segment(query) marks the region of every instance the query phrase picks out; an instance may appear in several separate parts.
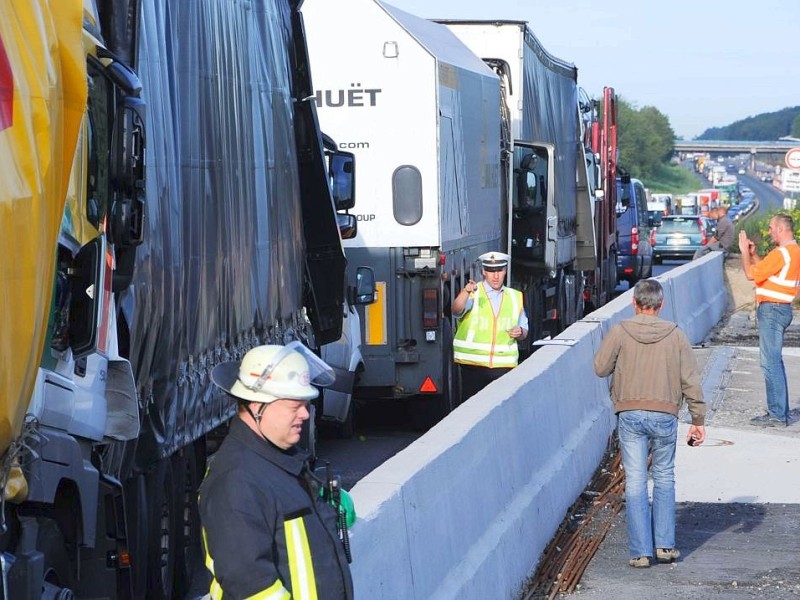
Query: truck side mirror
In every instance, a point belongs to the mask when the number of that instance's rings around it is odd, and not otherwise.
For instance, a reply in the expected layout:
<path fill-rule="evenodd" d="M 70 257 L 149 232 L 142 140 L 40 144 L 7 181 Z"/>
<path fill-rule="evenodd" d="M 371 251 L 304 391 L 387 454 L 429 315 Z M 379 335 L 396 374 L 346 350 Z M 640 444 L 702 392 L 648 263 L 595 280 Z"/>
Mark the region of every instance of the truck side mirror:
<path fill-rule="evenodd" d="M 336 210 L 349 210 L 355 206 L 355 157 L 353 153 L 338 151 L 329 154 L 329 170 L 331 181 L 331 187 Z"/>
<path fill-rule="evenodd" d="M 370 267 L 362 266 L 357 268 L 356 275 L 356 285 L 348 288 L 349 301 L 351 305 L 364 305 L 373 303 L 377 300 L 376 295 L 376 288 L 374 270 Z"/>
<path fill-rule="evenodd" d="M 69 298 L 69 343 L 74 357 L 79 358 L 94 353 L 98 339 L 98 323 L 99 299 L 101 294 L 102 274 L 105 262 L 104 238 L 100 236 L 95 238 L 78 251 L 68 272 L 70 293 Z"/>
<path fill-rule="evenodd" d="M 352 239 L 356 237 L 357 233 L 357 218 L 353 215 L 341 213 L 337 213 L 336 218 L 340 233 L 341 239 Z"/>
<path fill-rule="evenodd" d="M 139 97 L 125 96 L 115 119 L 111 155 L 111 176 L 113 187 L 113 196 L 109 213 L 109 240 L 119 247 L 135 247 L 143 242 L 145 207 L 144 195 L 145 165 L 145 135 L 144 102 Z"/>

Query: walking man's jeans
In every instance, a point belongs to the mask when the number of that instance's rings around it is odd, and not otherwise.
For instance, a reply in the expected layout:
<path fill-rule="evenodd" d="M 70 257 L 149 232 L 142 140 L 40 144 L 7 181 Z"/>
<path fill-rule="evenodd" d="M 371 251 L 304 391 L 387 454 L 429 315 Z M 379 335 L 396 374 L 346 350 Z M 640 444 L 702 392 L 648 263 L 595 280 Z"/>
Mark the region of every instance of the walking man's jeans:
<path fill-rule="evenodd" d="M 767 409 L 770 417 L 787 422 L 789 409 L 787 380 L 782 355 L 782 349 L 785 331 L 792 321 L 792 304 L 784 303 L 762 302 L 758 305 L 757 312 L 761 369 L 765 377 Z"/>
<path fill-rule="evenodd" d="M 671 414 L 644 410 L 621 411 L 618 416 L 618 433 L 625 475 L 626 517 L 630 557 L 654 556 L 654 548 L 673 548 L 675 544 L 675 488 L 674 469 L 678 419 Z M 653 481 L 653 500 L 651 509 L 648 494 L 648 451 L 652 451 L 651 473 Z"/>

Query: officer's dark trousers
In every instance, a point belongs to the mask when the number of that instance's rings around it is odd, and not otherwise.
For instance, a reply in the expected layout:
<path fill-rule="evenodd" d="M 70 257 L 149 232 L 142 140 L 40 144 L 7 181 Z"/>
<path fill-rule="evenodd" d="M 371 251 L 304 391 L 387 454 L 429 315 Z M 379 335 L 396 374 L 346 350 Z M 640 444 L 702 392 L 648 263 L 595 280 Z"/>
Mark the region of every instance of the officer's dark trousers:
<path fill-rule="evenodd" d="M 460 366 L 461 376 L 462 396 L 461 401 L 462 403 L 480 391 L 490 383 L 494 381 L 512 369 L 508 368 L 489 368 L 463 364 L 458 366 Z"/>

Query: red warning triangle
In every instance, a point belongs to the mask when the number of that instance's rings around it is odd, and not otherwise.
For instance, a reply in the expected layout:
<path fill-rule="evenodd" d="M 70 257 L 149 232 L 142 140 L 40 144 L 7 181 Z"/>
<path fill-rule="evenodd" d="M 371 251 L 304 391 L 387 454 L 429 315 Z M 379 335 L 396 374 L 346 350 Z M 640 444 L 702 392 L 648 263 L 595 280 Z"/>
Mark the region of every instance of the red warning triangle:
<path fill-rule="evenodd" d="M 420 392 L 427 393 L 434 393 L 438 392 L 438 391 L 433 381 L 430 376 L 427 376 L 424 381 L 420 388 Z"/>

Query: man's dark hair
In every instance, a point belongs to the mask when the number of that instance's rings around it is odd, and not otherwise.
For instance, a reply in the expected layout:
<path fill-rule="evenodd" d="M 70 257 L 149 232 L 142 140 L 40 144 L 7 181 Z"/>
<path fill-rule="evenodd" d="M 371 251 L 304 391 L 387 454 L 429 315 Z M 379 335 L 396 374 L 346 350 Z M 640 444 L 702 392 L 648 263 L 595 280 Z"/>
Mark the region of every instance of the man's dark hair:
<path fill-rule="evenodd" d="M 657 310 L 661 307 L 663 300 L 663 289 L 660 283 L 654 279 L 646 279 L 638 281 L 634 288 L 634 300 L 636 304 L 640 309 L 651 310 Z"/>

